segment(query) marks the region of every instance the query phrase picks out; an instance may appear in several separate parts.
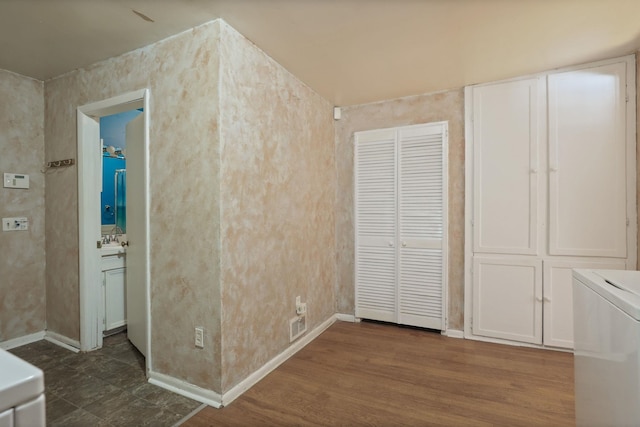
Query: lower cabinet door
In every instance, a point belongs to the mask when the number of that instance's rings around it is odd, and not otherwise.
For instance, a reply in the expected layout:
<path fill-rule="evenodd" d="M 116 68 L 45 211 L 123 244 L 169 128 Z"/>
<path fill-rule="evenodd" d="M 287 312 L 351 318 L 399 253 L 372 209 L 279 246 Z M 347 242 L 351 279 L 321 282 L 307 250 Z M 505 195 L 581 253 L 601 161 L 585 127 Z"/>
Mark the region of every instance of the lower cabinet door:
<path fill-rule="evenodd" d="M 104 271 L 105 289 L 105 330 L 109 330 L 126 325 L 126 304 L 125 300 L 126 290 L 126 279 L 125 268 Z"/>
<path fill-rule="evenodd" d="M 572 269 L 625 269 L 625 260 L 597 261 L 544 259 L 543 264 L 543 298 L 544 302 L 543 319 L 543 342 L 545 346 L 574 349 L 573 314 Z"/>
<path fill-rule="evenodd" d="M 542 344 L 542 261 L 538 259 L 477 257 L 473 258 L 473 312 L 472 329 L 474 335 L 538 344 Z"/>

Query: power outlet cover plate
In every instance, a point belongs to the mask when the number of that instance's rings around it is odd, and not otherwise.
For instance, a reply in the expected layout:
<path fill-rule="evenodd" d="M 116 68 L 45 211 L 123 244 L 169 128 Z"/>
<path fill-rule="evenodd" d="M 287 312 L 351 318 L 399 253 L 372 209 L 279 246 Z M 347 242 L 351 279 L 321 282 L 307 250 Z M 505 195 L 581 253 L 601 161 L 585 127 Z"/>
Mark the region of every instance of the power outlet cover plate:
<path fill-rule="evenodd" d="M 195 346 L 198 348 L 204 348 L 204 337 L 203 328 L 201 327 L 196 327 L 195 330 Z"/>
<path fill-rule="evenodd" d="M 9 218 L 2 218 L 2 227 L 3 231 L 24 231 L 28 230 L 29 222 L 27 217 L 13 217 Z"/>

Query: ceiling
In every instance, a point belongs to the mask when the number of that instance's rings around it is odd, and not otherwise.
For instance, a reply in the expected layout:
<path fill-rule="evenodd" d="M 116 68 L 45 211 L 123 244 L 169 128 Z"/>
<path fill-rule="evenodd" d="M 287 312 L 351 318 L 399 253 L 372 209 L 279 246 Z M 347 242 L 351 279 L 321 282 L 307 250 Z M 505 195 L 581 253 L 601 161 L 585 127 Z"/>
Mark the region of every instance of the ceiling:
<path fill-rule="evenodd" d="M 640 0 L 0 0 L 0 68 L 42 80 L 48 80 L 77 68 L 144 46 L 216 18 L 222 18 L 324 97 L 336 105 L 351 105 L 460 87 L 468 84 L 491 81 L 636 52 L 640 47 Z"/>

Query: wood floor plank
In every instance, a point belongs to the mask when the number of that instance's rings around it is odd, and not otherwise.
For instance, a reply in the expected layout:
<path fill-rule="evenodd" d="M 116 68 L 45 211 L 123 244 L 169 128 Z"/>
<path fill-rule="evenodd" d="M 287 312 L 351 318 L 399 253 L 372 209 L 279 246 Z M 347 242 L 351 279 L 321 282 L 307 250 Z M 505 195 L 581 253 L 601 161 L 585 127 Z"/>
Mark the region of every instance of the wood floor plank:
<path fill-rule="evenodd" d="M 354 323 L 338 322 L 230 405 L 221 409 L 205 408 L 183 424 L 187 427 L 222 426 L 355 426 L 494 425 L 516 426 L 545 425 L 575 425 L 573 371 L 573 355 L 569 353 L 510 346 L 445 337 L 435 332 L 370 322 Z"/>

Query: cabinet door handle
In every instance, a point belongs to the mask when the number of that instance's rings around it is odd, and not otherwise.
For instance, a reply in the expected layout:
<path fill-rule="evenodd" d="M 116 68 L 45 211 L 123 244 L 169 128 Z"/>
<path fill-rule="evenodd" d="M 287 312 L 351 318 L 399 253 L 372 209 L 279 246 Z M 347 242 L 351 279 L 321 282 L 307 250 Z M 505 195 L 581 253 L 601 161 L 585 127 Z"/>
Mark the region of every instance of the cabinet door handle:
<path fill-rule="evenodd" d="M 540 297 L 536 297 L 538 296 L 535 297 L 536 301 L 541 302 L 544 300 Z"/>
<path fill-rule="evenodd" d="M 407 243 L 403 241 L 402 244 L 403 247 L 406 247 L 407 245 Z"/>
<path fill-rule="evenodd" d="M 393 247 L 393 242 L 391 241 L 389 241 L 388 244 L 389 247 Z"/>
<path fill-rule="evenodd" d="M 549 297 L 544 297 L 543 300 L 544 302 L 548 302 L 550 303 L 551 301 Z"/>

